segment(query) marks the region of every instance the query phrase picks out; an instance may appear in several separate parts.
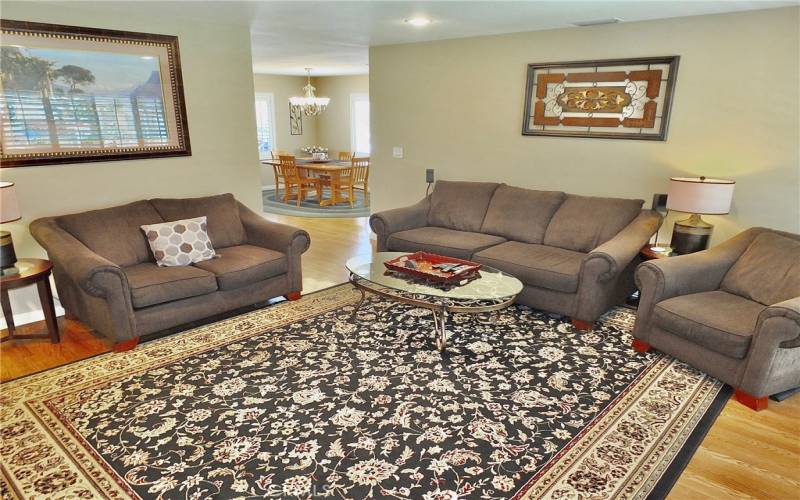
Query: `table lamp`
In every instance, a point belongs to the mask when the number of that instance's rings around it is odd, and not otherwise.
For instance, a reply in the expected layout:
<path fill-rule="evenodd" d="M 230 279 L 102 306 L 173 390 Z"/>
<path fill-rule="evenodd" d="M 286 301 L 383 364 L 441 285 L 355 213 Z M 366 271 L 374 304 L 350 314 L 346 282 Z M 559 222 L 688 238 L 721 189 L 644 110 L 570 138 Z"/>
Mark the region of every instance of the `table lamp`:
<path fill-rule="evenodd" d="M 0 182 L 0 223 L 5 223 L 19 220 L 21 217 L 18 204 L 15 186 L 13 182 Z M 14 249 L 11 233 L 7 231 L 0 231 L 0 268 L 5 269 L 14 267 L 17 260 Z"/>
<path fill-rule="evenodd" d="M 667 200 L 667 209 L 692 214 L 689 218 L 675 222 L 671 243 L 674 252 L 678 254 L 688 254 L 706 249 L 714 226 L 701 219 L 702 214 L 729 214 L 735 184 L 733 180 L 708 179 L 706 177 L 692 178 L 676 177 L 671 179 Z"/>

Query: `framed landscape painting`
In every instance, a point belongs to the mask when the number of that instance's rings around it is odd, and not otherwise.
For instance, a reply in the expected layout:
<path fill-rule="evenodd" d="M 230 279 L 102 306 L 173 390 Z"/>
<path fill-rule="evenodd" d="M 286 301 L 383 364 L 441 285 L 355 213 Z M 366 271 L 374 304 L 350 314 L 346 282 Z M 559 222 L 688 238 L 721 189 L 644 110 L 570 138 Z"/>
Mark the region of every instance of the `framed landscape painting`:
<path fill-rule="evenodd" d="M 191 155 L 177 37 L 171 36 L 4 20 L 0 20 L 2 30 L 0 76 L 0 164 L 3 168 L 79 162 L 106 161 Z"/>
<path fill-rule="evenodd" d="M 679 56 L 528 64 L 525 105 L 522 134 L 529 135 L 653 140 L 666 140 L 672 97 L 678 70 Z"/>

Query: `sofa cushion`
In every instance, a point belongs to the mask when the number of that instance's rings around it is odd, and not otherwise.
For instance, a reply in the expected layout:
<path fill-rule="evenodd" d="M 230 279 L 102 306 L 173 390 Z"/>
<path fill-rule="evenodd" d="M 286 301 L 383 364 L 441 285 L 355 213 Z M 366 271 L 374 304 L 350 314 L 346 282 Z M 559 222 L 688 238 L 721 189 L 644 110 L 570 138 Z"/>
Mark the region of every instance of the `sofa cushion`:
<path fill-rule="evenodd" d="M 394 233 L 388 237 L 387 246 L 389 251 L 412 252 L 423 251 L 465 259 L 470 259 L 473 254 L 491 246 L 507 241 L 502 237 L 472 232 L 460 231 L 438 227 L 423 227 Z"/>
<path fill-rule="evenodd" d="M 763 304 L 723 291 L 713 291 L 679 296 L 662 301 L 655 306 L 654 317 L 656 324 L 678 336 L 711 350 L 732 358 L 742 359 L 746 356 L 759 315 L 765 308 Z"/>
<path fill-rule="evenodd" d="M 193 266 L 214 274 L 220 290 L 231 290 L 276 276 L 287 272 L 287 259 L 283 253 L 247 244 L 217 249 L 218 258 L 197 263 Z"/>
<path fill-rule="evenodd" d="M 510 241 L 496 246 L 491 247 L 476 254 L 473 258 L 476 262 L 483 263 L 501 270 L 516 277 L 527 285 L 563 292 L 574 293 L 578 287 L 578 281 L 582 260 L 585 254 L 569 250 L 541 245 Z"/>
<path fill-rule="evenodd" d="M 175 199 L 155 199 L 149 200 L 161 215 L 164 221 L 173 221 L 181 219 L 188 219 L 203 216 L 207 216 L 208 231 L 212 244 L 215 248 L 235 246 L 246 242 L 246 235 L 244 227 L 240 219 L 238 206 L 233 194 L 227 194 L 197 198 Z"/>
<path fill-rule="evenodd" d="M 772 232 L 765 232 L 758 235 L 751 243 L 742 255 L 726 274 L 720 286 L 722 290 L 753 300 L 765 305 L 773 305 L 800 296 L 800 241 Z"/>
<path fill-rule="evenodd" d="M 589 252 L 612 238 L 632 221 L 639 214 L 644 200 L 592 197 L 573 195 L 567 195 L 564 201 L 553 216 L 547 228 L 543 244 L 581 252 Z"/>
<path fill-rule="evenodd" d="M 431 196 L 431 203 L 428 218 L 428 225 L 441 227 L 463 231 L 479 232 L 494 192 L 499 185 L 495 183 L 450 181 L 437 181 Z"/>
<path fill-rule="evenodd" d="M 217 290 L 217 283 L 214 275 L 209 272 L 191 266 L 173 267 L 160 267 L 153 263 L 142 263 L 122 268 L 130 286 L 133 307 L 140 308 L 191 297 L 211 293 Z"/>
<path fill-rule="evenodd" d="M 148 201 L 139 201 L 120 206 L 61 216 L 55 218 L 58 224 L 95 253 L 120 266 L 128 266 L 153 260 L 147 241 L 140 227 L 142 225 L 164 222 L 161 216 Z"/>
<path fill-rule="evenodd" d="M 481 232 L 502 236 L 510 240 L 531 243 L 541 244 L 544 238 L 545 232 L 552 217 L 565 198 L 565 193 L 554 191 L 540 191 L 502 185 L 494 192 L 481 228 Z"/>

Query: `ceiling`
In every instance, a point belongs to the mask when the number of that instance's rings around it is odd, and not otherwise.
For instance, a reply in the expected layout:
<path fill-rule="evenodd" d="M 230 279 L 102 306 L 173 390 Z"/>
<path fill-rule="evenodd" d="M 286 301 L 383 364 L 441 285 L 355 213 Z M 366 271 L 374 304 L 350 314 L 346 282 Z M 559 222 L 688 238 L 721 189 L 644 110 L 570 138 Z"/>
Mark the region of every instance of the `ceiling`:
<path fill-rule="evenodd" d="M 617 17 L 626 22 L 685 16 L 699 15 L 798 5 L 798 1 L 674 1 L 643 0 L 613 1 L 370 1 L 253 2 L 250 6 L 253 10 L 250 22 L 254 72 L 293 75 L 305 74 L 303 68 L 312 66 L 314 75 L 366 74 L 368 70 L 368 50 L 369 46 L 570 27 L 572 23 Z M 422 15 L 433 20 L 432 24 L 419 28 L 403 23 L 404 19 Z"/>
<path fill-rule="evenodd" d="M 303 76 L 305 67 L 312 67 L 314 76 L 368 74 L 368 50 L 370 46 L 571 27 L 572 23 L 602 19 L 619 18 L 626 22 L 771 8 L 800 4 L 800 0 L 620 0 L 426 1 L 279 1 L 261 0 L 239 1 L 157 1 L 159 11 L 166 15 L 187 18 L 203 23 L 225 23 L 234 24 L 250 30 L 254 72 Z M 101 3 L 105 9 L 118 11 L 122 15 L 137 13 L 152 15 L 152 6 L 157 2 L 114 0 L 84 2 L 70 0 L 68 6 L 95 10 Z M 403 23 L 404 19 L 422 15 L 434 21 L 428 26 L 416 27 Z"/>

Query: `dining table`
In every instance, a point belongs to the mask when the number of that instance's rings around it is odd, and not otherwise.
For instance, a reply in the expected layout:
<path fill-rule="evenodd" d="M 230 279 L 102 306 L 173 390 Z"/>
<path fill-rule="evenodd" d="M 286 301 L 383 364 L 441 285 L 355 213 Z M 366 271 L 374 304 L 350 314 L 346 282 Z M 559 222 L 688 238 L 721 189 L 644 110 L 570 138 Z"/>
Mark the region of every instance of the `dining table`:
<path fill-rule="evenodd" d="M 330 159 L 322 160 L 314 159 L 311 157 L 299 157 L 295 159 L 296 166 L 300 169 L 305 170 L 310 176 L 319 177 L 328 177 L 330 180 L 331 190 L 331 194 L 330 198 L 320 199 L 320 206 L 328 206 L 350 201 L 348 199 L 341 196 L 342 190 L 344 186 L 341 173 L 352 168 L 351 161 Z M 262 160 L 261 164 L 276 166 L 280 166 L 280 160 L 276 159 Z"/>

